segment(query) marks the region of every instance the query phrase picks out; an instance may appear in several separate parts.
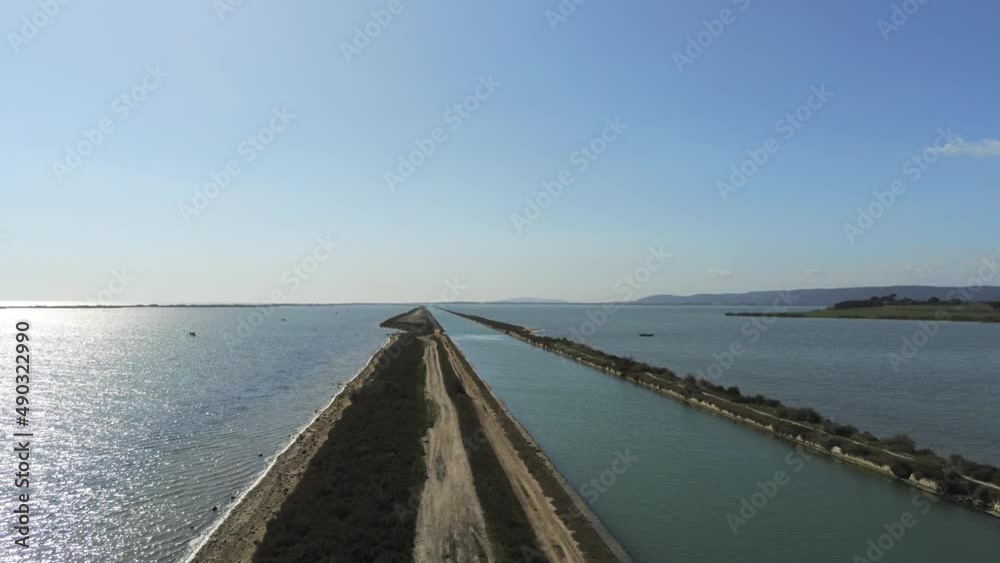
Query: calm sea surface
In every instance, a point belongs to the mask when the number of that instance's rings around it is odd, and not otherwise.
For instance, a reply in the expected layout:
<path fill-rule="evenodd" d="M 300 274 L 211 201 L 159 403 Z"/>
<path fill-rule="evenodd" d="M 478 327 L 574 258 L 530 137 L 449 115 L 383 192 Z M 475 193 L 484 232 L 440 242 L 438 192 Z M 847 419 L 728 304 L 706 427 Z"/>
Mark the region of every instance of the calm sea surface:
<path fill-rule="evenodd" d="M 819 456 L 808 459 L 795 452 L 789 444 L 660 396 L 635 385 L 582 366 L 442 311 L 436 316 L 479 373 L 554 462 L 636 560 L 645 563 L 685 562 L 811 563 L 873 561 L 884 563 L 954 563 L 995 562 L 1000 548 L 1000 519 L 975 513 L 942 501 L 932 502 L 913 489 Z M 551 326 L 542 319 L 558 310 L 548 306 L 536 309 L 455 307 L 541 328 Z M 666 320 L 652 327 L 668 342 L 682 338 L 684 321 L 672 326 Z M 708 323 L 706 311 L 678 313 Z M 628 467 L 615 460 L 630 459 Z"/>
<path fill-rule="evenodd" d="M 922 327 L 915 321 L 827 319 L 777 319 L 763 330 L 753 323 L 766 320 L 724 316 L 727 310 L 764 310 L 760 308 L 631 306 L 617 310 L 590 336 L 584 336 L 588 345 L 618 355 L 630 355 L 649 364 L 667 367 L 679 373 L 721 374 L 716 383 L 738 386 L 744 393 L 761 393 L 791 405 L 810 406 L 841 423 L 852 424 L 882 437 L 900 433 L 911 435 L 920 445 L 945 454 L 957 453 L 974 460 L 1000 465 L 1000 425 L 995 418 L 1000 409 L 1000 324 L 946 323 L 908 360 L 903 354 L 904 338 L 912 341 Z M 590 317 L 601 318 L 592 305 L 457 305 L 454 309 L 536 329 L 544 336 L 568 337 L 589 334 Z M 746 351 L 730 363 L 723 354 L 736 342 Z M 891 352 L 906 360 L 894 369 L 888 357 Z M 637 337 L 639 332 L 655 333 L 652 338 Z"/>
<path fill-rule="evenodd" d="M 183 309 L 45 310 L 0 310 L 0 365 L 12 375 L 15 321 L 30 320 L 32 383 L 30 392 L 32 443 L 32 550 L 22 554 L 6 539 L 0 548 L 0 562 L 125 562 L 182 561 L 192 547 L 259 476 L 276 455 L 360 368 L 385 339 L 387 331 L 376 326 L 385 318 L 408 309 L 404 306 L 340 306 L 332 307 L 282 307 L 230 351 L 222 335 L 233 334 L 254 308 Z M 8 406 L 0 420 L 8 439 L 14 427 L 13 376 L 8 375 L 0 391 L 0 404 Z M 1 505 L 5 514 L 18 491 L 6 477 Z M 13 468 L 13 454 L 4 446 L 0 468 Z M 10 539 L 9 516 L 3 519 L 4 537 Z"/>

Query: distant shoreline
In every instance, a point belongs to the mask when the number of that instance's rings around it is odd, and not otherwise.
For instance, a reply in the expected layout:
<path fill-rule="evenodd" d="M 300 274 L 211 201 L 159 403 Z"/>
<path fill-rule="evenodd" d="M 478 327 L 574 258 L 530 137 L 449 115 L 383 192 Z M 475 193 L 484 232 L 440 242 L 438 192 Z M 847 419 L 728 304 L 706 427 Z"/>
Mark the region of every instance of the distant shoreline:
<path fill-rule="evenodd" d="M 116 305 L 0 305 L 0 310 L 7 309 L 135 309 L 150 308 L 154 309 L 177 308 L 248 308 L 271 307 L 319 307 L 342 306 L 381 306 L 414 305 L 414 303 L 387 303 L 269 303 L 247 304 L 232 303 L 206 304 L 140 304 Z"/>
<path fill-rule="evenodd" d="M 270 303 L 248 304 L 145 304 L 109 305 L 0 305 L 0 310 L 25 309 L 36 310 L 61 309 L 111 310 L 116 309 L 167 309 L 190 308 L 264 308 L 287 307 L 333 307 L 356 306 L 420 306 L 422 302 L 361 302 L 357 303 Z M 742 305 L 710 304 L 653 304 L 633 302 L 585 302 L 539 303 L 489 302 L 449 302 L 445 303 L 428 303 L 435 306 L 445 305 L 450 306 L 456 305 L 521 306 L 566 306 L 597 307 L 605 305 L 669 308 L 713 307 L 717 308 L 730 307 L 765 307 L 761 305 L 746 304 Z"/>
<path fill-rule="evenodd" d="M 0 310 L 15 309 L 159 309 L 182 308 L 260 308 L 283 307 L 323 307 L 346 306 L 420 306 L 424 304 L 435 306 L 452 306 L 459 305 L 488 306 L 583 306 L 592 307 L 606 305 L 666 308 L 700 308 L 711 307 L 715 308 L 748 307 L 764 308 L 766 305 L 748 303 L 742 304 L 700 303 L 684 304 L 646 303 L 634 302 L 577 302 L 543 303 L 493 302 L 368 302 L 346 303 L 261 303 L 254 304 L 234 303 L 202 304 L 138 304 L 104 305 L 71 304 L 61 305 L 0 305 Z"/>
<path fill-rule="evenodd" d="M 934 286 L 879 286 L 823 288 L 777 289 L 747 291 L 734 293 L 701 293 L 685 295 L 657 294 L 640 297 L 630 301 L 578 301 L 521 296 L 507 299 L 448 301 L 409 300 L 385 302 L 332 303 L 328 302 L 286 303 L 263 302 L 259 303 L 141 303 L 100 305 L 93 301 L 12 299 L 0 302 L 0 309 L 17 308 L 91 308 L 200 307 L 265 307 L 298 306 L 377 305 L 555 305 L 603 305 L 671 307 L 770 307 L 778 295 L 787 295 L 797 307 L 827 307 L 846 300 L 867 299 L 873 295 L 896 295 L 901 299 L 924 301 L 932 297 L 957 292 L 963 295 L 975 295 L 977 300 L 985 302 L 1000 301 L 1000 286 L 983 286 L 974 287 Z"/>

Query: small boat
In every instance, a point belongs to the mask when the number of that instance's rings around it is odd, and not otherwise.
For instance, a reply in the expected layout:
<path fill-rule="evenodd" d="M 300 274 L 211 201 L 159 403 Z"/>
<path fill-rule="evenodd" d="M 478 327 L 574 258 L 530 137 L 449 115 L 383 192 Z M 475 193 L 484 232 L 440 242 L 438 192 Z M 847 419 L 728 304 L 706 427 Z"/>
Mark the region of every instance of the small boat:
<path fill-rule="evenodd" d="M 192 332 L 189 332 L 189 336 L 194 337 L 196 337 L 197 336 L 195 332 L 194 331 L 190 331 Z"/>
<path fill-rule="evenodd" d="M 654 333 L 639 333 L 639 336 L 642 337 L 653 337 L 654 335 Z"/>
<path fill-rule="evenodd" d="M 281 318 L 281 322 L 285 322 L 286 320 L 285 318 Z"/>

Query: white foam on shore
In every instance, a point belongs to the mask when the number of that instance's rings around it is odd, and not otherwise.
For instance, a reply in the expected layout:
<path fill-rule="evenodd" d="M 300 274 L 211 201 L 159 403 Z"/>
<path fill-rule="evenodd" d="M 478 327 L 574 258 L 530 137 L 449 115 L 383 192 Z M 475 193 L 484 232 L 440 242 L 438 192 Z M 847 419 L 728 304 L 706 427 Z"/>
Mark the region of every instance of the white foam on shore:
<path fill-rule="evenodd" d="M 207 529 L 205 533 L 194 539 L 190 547 L 190 553 L 183 559 L 184 563 L 191 563 L 200 551 L 223 523 L 227 520 L 235 509 L 240 506 L 247 495 L 257 487 L 260 483 L 271 471 L 282 455 L 296 443 L 301 435 L 315 423 L 328 410 L 347 387 L 363 373 L 377 355 L 388 347 L 397 333 L 391 333 L 387 337 L 385 342 L 364 362 L 359 370 L 348 380 L 342 384 L 340 388 L 323 408 L 308 421 L 274 457 L 253 483 L 244 490 L 223 514 L 219 520 Z"/>

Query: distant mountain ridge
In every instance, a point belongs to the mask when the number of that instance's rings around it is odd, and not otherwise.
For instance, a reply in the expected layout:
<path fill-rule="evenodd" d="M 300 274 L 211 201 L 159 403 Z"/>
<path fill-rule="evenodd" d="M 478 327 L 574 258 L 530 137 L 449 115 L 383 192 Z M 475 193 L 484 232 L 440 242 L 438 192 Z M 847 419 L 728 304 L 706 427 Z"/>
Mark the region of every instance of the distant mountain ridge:
<path fill-rule="evenodd" d="M 649 296 L 637 300 L 633 303 L 653 305 L 714 305 L 737 306 L 772 306 L 780 293 L 793 296 L 793 306 L 829 306 L 841 301 L 867 299 L 873 296 L 882 296 L 895 293 L 898 299 L 908 298 L 923 301 L 933 297 L 944 299 L 949 296 L 966 299 L 955 287 L 923 286 L 872 286 L 862 287 L 819 289 L 800 289 L 785 291 L 780 290 L 717 294 L 699 294 L 688 296 L 681 296 L 666 294 Z M 980 288 L 964 288 L 970 297 L 968 301 L 1000 301 L 1000 286 L 984 286 Z"/>

